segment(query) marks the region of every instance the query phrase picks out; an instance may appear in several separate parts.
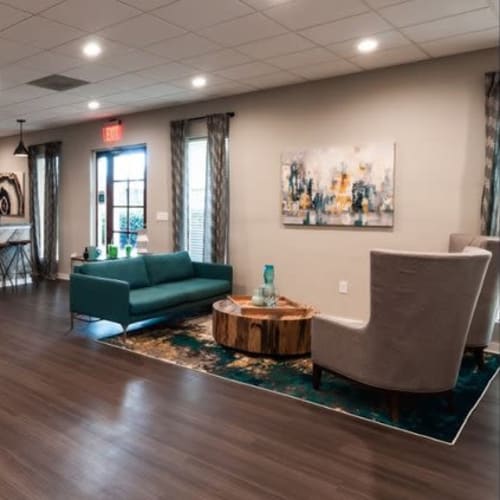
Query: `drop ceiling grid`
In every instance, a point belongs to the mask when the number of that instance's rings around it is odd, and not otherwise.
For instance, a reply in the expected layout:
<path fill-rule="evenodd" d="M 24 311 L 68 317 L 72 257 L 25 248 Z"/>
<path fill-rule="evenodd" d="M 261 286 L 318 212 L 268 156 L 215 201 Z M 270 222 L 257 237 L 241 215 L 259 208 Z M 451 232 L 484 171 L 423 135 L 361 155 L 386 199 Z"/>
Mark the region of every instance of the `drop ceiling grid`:
<path fill-rule="evenodd" d="M 293 0 L 203 0 L 212 7 L 197 10 L 189 17 L 197 0 L 40 0 L 0 0 L 0 115 L 0 136 L 12 134 L 14 116 L 28 119 L 27 129 L 108 116 L 118 111 L 122 113 L 158 106 L 165 106 L 250 91 L 434 57 L 438 55 L 477 49 L 497 45 L 498 19 L 495 0 Z M 75 95 L 53 93 L 37 96 L 26 84 L 32 75 L 42 76 L 44 66 L 48 74 L 58 72 L 92 80 L 88 87 L 74 90 Z M 83 40 L 98 36 L 109 52 L 92 63 L 77 52 Z M 380 50 L 371 56 L 356 54 L 354 44 L 364 36 L 380 36 Z M 35 45 L 27 44 L 22 35 L 23 24 L 55 26 L 60 33 L 29 33 Z M 189 78 L 200 73 L 206 74 L 210 84 L 200 92 L 189 89 Z M 85 112 L 85 102 L 91 98 L 99 98 L 104 106 L 96 113 Z M 94 30 L 87 11 L 93 4 L 100 12 L 102 21 Z M 162 77 L 162 67 L 177 65 L 178 73 Z M 151 29 L 145 44 L 141 34 L 149 25 Z M 129 40 L 125 34 L 135 27 L 139 28 Z M 185 42 L 176 55 L 175 43 Z M 19 53 L 19 58 L 9 59 L 14 50 Z M 79 16 L 73 15 L 72 6 L 80 10 Z"/>

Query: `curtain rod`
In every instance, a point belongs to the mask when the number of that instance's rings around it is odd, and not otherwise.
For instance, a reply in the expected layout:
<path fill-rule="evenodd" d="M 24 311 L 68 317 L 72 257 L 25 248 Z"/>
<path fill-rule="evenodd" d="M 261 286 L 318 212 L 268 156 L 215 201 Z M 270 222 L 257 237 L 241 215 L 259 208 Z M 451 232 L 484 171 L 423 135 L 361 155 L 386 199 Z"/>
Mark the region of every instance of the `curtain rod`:
<path fill-rule="evenodd" d="M 201 115 L 203 116 L 192 117 L 194 118 L 188 118 L 184 120 L 186 121 L 190 121 L 203 120 L 213 115 Z M 226 112 L 225 115 L 231 118 L 235 116 L 235 113 L 233 112 Z"/>

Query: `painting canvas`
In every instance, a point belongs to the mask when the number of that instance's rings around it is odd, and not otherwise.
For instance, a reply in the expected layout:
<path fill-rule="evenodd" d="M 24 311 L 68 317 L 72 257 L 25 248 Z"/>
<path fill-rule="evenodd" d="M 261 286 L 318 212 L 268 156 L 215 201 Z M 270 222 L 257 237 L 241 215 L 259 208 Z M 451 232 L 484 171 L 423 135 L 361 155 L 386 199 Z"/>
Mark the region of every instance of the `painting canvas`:
<path fill-rule="evenodd" d="M 19 172 L 8 172 L 6 173 L 0 173 L 0 217 L 7 216 L 24 216 L 25 207 L 24 196 L 24 174 Z"/>
<path fill-rule="evenodd" d="M 392 227 L 394 219 L 394 169 L 395 147 L 394 143 L 374 143 L 365 145 L 332 147 L 330 148 L 305 150 L 283 154 L 281 160 L 281 172 L 282 220 L 284 224 L 314 226 Z"/>

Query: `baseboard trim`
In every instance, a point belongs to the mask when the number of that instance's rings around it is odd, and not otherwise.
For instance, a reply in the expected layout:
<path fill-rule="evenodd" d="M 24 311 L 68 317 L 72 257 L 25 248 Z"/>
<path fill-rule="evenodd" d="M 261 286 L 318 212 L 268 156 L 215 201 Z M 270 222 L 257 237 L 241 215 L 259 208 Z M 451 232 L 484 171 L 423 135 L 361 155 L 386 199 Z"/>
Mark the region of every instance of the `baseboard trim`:
<path fill-rule="evenodd" d="M 58 273 L 57 275 L 57 279 L 60 280 L 62 280 L 69 281 L 70 277 L 69 274 L 65 273 Z"/>

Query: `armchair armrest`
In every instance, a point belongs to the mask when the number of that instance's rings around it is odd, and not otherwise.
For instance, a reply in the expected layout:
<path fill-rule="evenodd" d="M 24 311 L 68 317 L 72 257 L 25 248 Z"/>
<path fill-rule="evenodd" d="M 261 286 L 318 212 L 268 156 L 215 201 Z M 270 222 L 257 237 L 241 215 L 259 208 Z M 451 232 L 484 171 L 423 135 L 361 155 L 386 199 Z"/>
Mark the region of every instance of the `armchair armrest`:
<path fill-rule="evenodd" d="M 232 266 L 223 264 L 204 263 L 194 262 L 193 265 L 195 274 L 197 277 L 211 279 L 219 279 L 229 281 L 232 286 L 233 276 L 233 270 Z"/>
<path fill-rule="evenodd" d="M 70 277 L 70 312 L 84 314 L 112 321 L 117 322 L 123 325 L 128 324 L 129 318 L 129 283 L 124 281 L 113 279 L 91 276 L 76 273 L 72 273 Z"/>
<path fill-rule="evenodd" d="M 321 314 L 313 317 L 312 322 L 311 351 L 313 362 L 321 366 L 346 374 L 346 370 L 342 369 L 348 366 L 360 357 L 367 328 L 367 323 L 362 321 L 345 318 L 334 317 Z M 331 364 L 334 360 L 335 365 Z"/>

